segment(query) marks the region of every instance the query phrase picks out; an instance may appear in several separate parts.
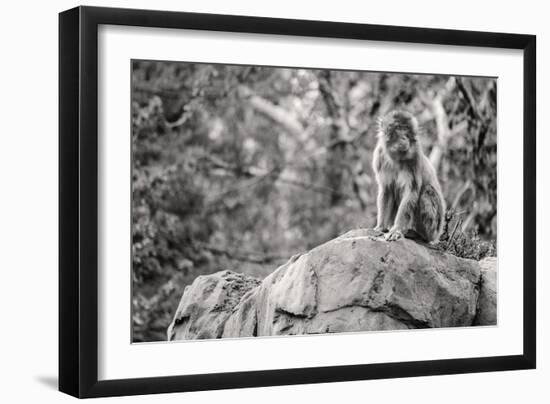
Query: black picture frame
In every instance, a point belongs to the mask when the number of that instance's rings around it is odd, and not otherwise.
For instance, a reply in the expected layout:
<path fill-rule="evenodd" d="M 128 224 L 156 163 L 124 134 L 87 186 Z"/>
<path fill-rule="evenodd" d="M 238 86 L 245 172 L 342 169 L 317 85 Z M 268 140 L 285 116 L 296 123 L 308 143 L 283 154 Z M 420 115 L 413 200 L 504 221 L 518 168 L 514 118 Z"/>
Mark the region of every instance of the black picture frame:
<path fill-rule="evenodd" d="M 315 383 L 525 369 L 533 369 L 536 365 L 536 60 L 536 36 L 527 35 L 314 21 L 159 11 L 86 7 L 78 7 L 59 14 L 59 319 L 59 390 L 77 397 L 95 397 Z M 523 286 L 523 351 L 521 355 L 306 368 L 98 381 L 98 196 L 98 28 L 100 24 L 267 34 L 447 45 L 518 49 L 523 51 L 524 70 L 523 85 L 523 139 L 524 145 L 523 168 L 524 183 Z"/>

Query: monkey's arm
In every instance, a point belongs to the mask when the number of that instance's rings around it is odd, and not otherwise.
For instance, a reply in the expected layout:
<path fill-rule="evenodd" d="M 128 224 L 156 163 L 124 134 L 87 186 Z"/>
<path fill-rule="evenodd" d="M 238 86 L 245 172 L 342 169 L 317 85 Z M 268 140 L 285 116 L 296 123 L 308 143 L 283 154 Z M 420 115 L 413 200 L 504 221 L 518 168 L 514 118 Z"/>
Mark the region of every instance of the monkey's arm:
<path fill-rule="evenodd" d="M 376 175 L 376 179 L 378 187 L 377 202 L 377 223 L 375 229 L 380 232 L 387 232 L 392 223 L 392 217 L 395 213 L 395 204 L 393 200 L 394 196 L 392 191 L 389 188 L 382 169 L 384 157 L 383 156 L 383 149 L 379 143 L 374 150 L 373 161 L 373 170 Z"/>
<path fill-rule="evenodd" d="M 403 237 L 403 233 L 409 228 L 414 217 L 414 213 L 415 207 L 418 201 L 419 192 L 408 186 L 403 192 L 403 196 L 399 205 L 393 226 L 392 227 L 386 237 L 387 241 L 393 241 Z"/>

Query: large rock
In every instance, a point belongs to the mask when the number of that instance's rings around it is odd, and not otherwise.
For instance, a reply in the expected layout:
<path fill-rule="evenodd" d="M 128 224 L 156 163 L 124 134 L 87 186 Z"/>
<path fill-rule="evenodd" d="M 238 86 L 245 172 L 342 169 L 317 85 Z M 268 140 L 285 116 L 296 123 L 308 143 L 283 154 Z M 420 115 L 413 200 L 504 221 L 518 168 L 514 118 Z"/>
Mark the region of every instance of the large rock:
<path fill-rule="evenodd" d="M 229 271 L 222 271 L 213 275 L 197 277 L 191 285 L 186 287 L 173 320 L 167 331 L 169 340 L 221 338 L 224 327 L 234 308 L 240 303 L 242 298 L 247 292 L 260 284 L 259 280 Z"/>
<path fill-rule="evenodd" d="M 481 285 L 477 308 L 477 314 L 473 325 L 497 325 L 497 258 L 493 257 L 483 259 L 479 262 L 481 270 Z"/>
<path fill-rule="evenodd" d="M 478 305 L 481 280 L 481 269 L 478 262 L 457 257 L 407 239 L 389 242 L 379 238 L 373 230 L 357 229 L 328 242 L 304 254 L 295 256 L 262 281 L 227 271 L 197 278 L 193 284 L 185 290 L 177 312 L 169 329 L 169 338 L 176 339 L 281 335 L 439 327 L 455 327 L 482 324 L 490 317 L 485 305 Z"/>

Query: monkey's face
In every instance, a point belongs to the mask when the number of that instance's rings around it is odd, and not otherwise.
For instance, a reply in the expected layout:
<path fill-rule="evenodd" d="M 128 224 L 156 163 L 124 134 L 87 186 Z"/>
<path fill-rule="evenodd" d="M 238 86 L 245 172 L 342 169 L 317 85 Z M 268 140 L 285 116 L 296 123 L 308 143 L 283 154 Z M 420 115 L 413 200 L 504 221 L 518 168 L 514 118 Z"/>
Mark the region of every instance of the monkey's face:
<path fill-rule="evenodd" d="M 384 143 L 386 151 L 393 160 L 400 161 L 413 159 L 417 154 L 416 122 L 411 114 L 400 112 L 396 112 L 388 114 L 381 126 L 381 131 L 380 136 Z"/>
<path fill-rule="evenodd" d="M 386 148 L 391 158 L 395 160 L 408 160 L 414 157 L 415 148 L 414 145 L 415 141 L 413 132 L 409 129 L 405 129 L 397 128 L 386 135 Z"/>

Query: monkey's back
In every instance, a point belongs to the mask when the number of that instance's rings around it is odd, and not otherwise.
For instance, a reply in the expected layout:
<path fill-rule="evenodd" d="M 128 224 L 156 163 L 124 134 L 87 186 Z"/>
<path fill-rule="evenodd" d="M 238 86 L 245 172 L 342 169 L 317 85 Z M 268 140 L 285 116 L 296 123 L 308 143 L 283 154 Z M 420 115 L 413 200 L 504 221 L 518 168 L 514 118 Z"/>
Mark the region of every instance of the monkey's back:
<path fill-rule="evenodd" d="M 445 202 L 437 176 L 429 160 L 425 155 L 421 155 L 419 163 L 421 171 L 422 180 L 416 212 L 415 229 L 423 239 L 429 242 L 437 240 L 439 237 L 442 229 L 445 210 Z"/>

